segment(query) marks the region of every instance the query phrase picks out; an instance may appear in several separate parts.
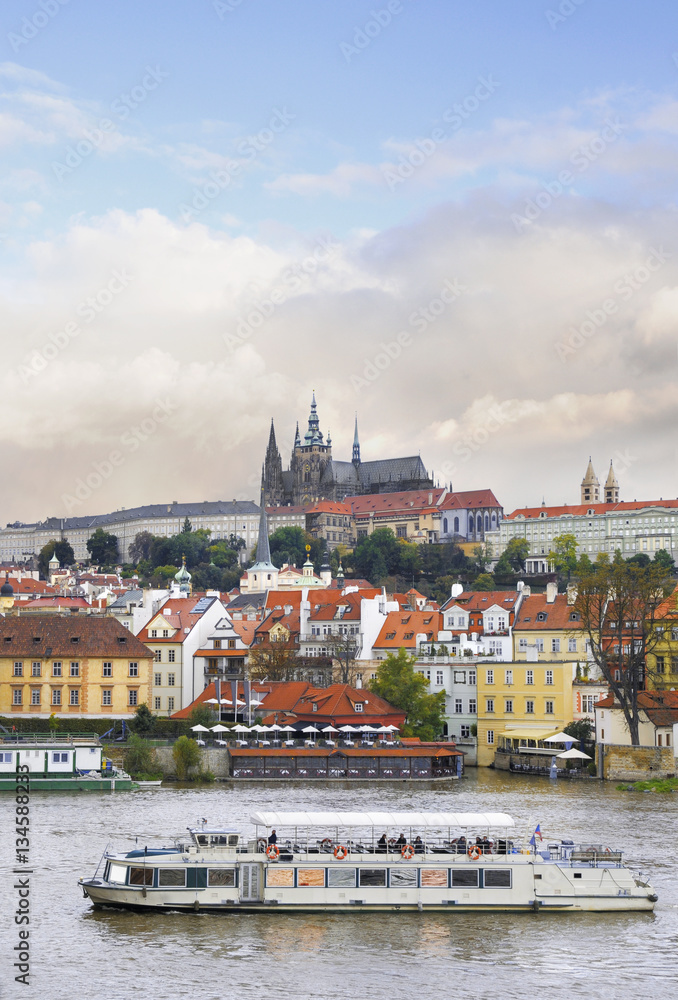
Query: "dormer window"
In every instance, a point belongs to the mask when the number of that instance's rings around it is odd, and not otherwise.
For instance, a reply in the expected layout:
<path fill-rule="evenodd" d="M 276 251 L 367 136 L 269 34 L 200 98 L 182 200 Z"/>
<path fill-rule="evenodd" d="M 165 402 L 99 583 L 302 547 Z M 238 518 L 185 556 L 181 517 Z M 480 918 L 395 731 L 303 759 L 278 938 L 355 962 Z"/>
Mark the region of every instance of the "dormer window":
<path fill-rule="evenodd" d="M 570 621 L 578 621 L 580 620 L 580 616 L 578 612 L 572 612 L 570 615 Z"/>
<path fill-rule="evenodd" d="M 355 712 L 363 712 L 363 703 L 356 703 L 354 706 Z"/>
<path fill-rule="evenodd" d="M 543 612 L 541 612 L 537 614 L 537 621 L 543 622 L 547 620 L 547 614 Z"/>

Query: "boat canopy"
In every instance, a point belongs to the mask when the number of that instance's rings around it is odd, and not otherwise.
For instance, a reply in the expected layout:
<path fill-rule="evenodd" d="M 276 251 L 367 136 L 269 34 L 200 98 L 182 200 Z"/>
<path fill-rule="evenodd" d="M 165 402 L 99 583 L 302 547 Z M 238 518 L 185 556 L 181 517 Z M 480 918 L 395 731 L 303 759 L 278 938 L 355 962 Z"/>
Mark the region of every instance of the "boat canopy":
<path fill-rule="evenodd" d="M 512 828 L 515 824 L 513 819 L 509 814 L 499 813 L 479 813 L 409 812 L 259 812 L 251 814 L 250 821 L 255 825 L 267 827 L 287 827 L 302 828 L 319 827 L 326 828 L 367 827 L 436 829 L 445 828 Z"/>

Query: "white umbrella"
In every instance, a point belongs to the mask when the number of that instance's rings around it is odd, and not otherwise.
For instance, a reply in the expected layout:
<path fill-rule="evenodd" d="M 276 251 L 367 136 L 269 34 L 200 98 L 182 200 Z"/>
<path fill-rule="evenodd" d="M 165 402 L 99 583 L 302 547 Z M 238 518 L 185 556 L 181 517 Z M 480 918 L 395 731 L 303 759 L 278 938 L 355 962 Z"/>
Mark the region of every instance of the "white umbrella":
<path fill-rule="evenodd" d="M 313 725 L 310 725 L 304 728 L 303 728 L 302 732 L 307 733 L 315 733 L 319 732 L 319 729 Z"/>
<path fill-rule="evenodd" d="M 250 728 L 250 732 L 257 732 L 259 733 L 268 731 L 266 727 L 262 725 L 258 724 L 255 725 L 251 727 Z"/>
<path fill-rule="evenodd" d="M 204 726 L 200 724 L 198 724 L 191 727 L 191 730 L 195 732 L 210 732 L 209 728 Z"/>
<path fill-rule="evenodd" d="M 392 732 L 392 728 L 391 726 L 387 726 L 381 725 L 376 731 L 380 733 L 387 733 Z"/>
<path fill-rule="evenodd" d="M 543 742 L 563 743 L 572 742 L 570 743 L 576 742 L 575 737 L 561 732 L 549 737 L 544 738 Z"/>
<path fill-rule="evenodd" d="M 267 727 L 272 731 L 282 731 L 283 727 L 276 723 L 275 723 Z M 286 728 L 291 729 L 291 726 Z"/>
<path fill-rule="evenodd" d="M 353 733 L 360 732 L 359 728 L 349 725 L 345 725 L 339 728 L 341 732 L 349 733 Z"/>
<path fill-rule="evenodd" d="M 591 760 L 592 758 L 588 755 L 577 749 L 573 748 L 569 749 L 556 755 L 558 759 L 584 759 Z"/>
<path fill-rule="evenodd" d="M 211 699 L 206 699 L 204 703 L 207 704 L 212 704 L 216 705 L 220 703 L 219 702 L 218 699 L 214 698 L 209 698 Z"/>
<path fill-rule="evenodd" d="M 378 732 L 378 729 L 375 728 L 369 725 L 363 725 L 360 729 L 361 732 L 370 733 Z"/>
<path fill-rule="evenodd" d="M 341 731 L 331 725 L 328 726 L 322 729 L 322 732 L 327 733 L 335 733 Z"/>
<path fill-rule="evenodd" d="M 296 729 L 293 726 L 287 725 L 279 728 L 281 732 L 296 733 Z"/>
<path fill-rule="evenodd" d="M 228 727 L 224 726 L 220 724 L 211 727 L 212 732 L 218 733 L 229 732 Z"/>
<path fill-rule="evenodd" d="M 234 731 L 236 732 L 243 733 L 249 733 L 251 730 L 247 727 L 241 724 L 239 724 L 234 727 Z"/>

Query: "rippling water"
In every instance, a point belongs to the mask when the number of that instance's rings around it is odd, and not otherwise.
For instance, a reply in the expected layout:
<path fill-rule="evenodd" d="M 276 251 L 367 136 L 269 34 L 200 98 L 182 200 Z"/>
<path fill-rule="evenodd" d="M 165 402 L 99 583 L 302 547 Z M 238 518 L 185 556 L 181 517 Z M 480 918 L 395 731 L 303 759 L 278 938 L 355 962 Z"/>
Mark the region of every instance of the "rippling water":
<path fill-rule="evenodd" d="M 133 793 L 95 794 L 35 794 L 31 798 L 33 884 L 32 913 L 32 989 L 14 983 L 9 954 L 16 937 L 4 905 L 0 949 L 0 997 L 94 998 L 147 997 L 156 1000 L 251 1000 L 323 1000 L 441 998 L 528 998 L 532 1000 L 666 998 L 675 995 L 678 928 L 677 795 L 622 793 L 603 783 L 549 782 L 480 769 L 452 787 L 260 786 L 151 789 Z M 540 822 L 545 835 L 606 842 L 625 851 L 627 861 L 647 871 L 660 898 L 653 914 L 427 914 L 423 913 L 279 914 L 143 914 L 93 910 L 75 882 L 80 875 L 91 875 L 108 840 L 122 842 L 138 833 L 141 844 L 181 833 L 200 817 L 245 827 L 252 809 L 390 809 L 504 811 L 513 815 L 521 829 L 529 819 Z M 9 861 L 11 796 L 0 795 L 0 859 L 4 900 L 14 901 Z"/>

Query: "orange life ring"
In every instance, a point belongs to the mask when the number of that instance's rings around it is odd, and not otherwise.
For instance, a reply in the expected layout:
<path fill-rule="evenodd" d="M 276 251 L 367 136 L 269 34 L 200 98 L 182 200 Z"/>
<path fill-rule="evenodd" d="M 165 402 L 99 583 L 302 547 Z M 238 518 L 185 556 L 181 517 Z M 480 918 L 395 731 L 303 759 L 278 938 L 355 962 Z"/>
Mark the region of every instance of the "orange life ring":
<path fill-rule="evenodd" d="M 414 856 L 415 852 L 414 846 L 410 844 L 402 845 L 401 852 L 402 857 L 406 860 L 410 860 Z"/>
<path fill-rule="evenodd" d="M 468 855 L 471 860 L 478 860 L 482 855 L 482 850 L 480 846 L 476 844 L 472 844 L 468 849 Z"/>
<path fill-rule="evenodd" d="M 342 845 L 337 845 L 334 849 L 334 857 L 338 860 L 342 860 L 346 858 L 348 854 L 348 850 L 346 846 Z"/>
<path fill-rule="evenodd" d="M 280 851 L 276 844 L 269 844 L 266 850 L 267 857 L 271 860 L 277 860 L 280 855 Z"/>

